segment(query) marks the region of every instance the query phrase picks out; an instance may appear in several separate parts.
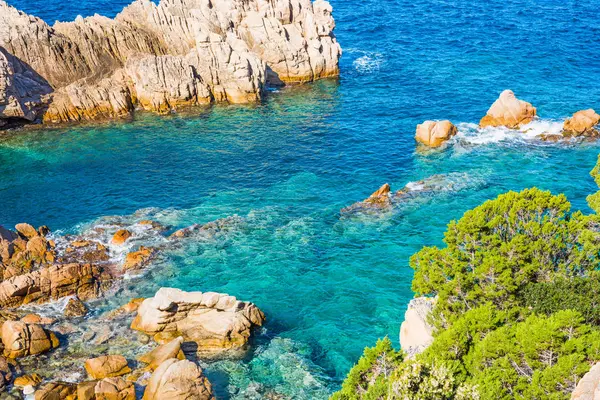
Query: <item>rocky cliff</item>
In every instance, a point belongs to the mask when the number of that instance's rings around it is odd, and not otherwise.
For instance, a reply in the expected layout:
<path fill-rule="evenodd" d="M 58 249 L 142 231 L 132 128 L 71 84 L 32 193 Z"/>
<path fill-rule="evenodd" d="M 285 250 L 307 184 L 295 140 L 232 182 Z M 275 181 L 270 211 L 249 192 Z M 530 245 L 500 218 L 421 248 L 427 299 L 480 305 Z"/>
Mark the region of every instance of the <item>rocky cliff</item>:
<path fill-rule="evenodd" d="M 307 82 L 326 77 L 338 75 L 338 65 L 341 49 L 333 33 L 335 25 L 330 4 L 323 0 L 204 0 L 162 0 L 157 4 L 149 0 L 136 0 L 113 19 L 97 15 L 65 23 L 57 22 L 52 26 L 37 18 L 19 11 L 0 0 L 0 125 L 38 121 L 53 123 L 129 116 L 136 107 L 162 114 L 184 107 L 217 102 L 243 103 L 261 101 L 265 85 Z"/>

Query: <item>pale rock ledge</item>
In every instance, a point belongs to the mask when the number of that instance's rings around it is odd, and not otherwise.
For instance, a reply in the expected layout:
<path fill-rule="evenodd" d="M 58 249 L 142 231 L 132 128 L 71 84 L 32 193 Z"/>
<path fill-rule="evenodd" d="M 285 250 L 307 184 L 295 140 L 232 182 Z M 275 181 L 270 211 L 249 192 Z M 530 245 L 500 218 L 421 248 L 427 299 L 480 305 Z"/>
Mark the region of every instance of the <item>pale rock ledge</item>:
<path fill-rule="evenodd" d="M 432 310 L 435 303 L 435 299 L 423 297 L 413 299 L 409 303 L 408 308 L 405 314 L 405 319 L 401 325 L 400 330 L 400 343 L 401 347 L 407 354 L 410 359 L 421 353 L 430 345 L 433 340 L 433 328 L 427 321 L 428 317 Z"/>
<path fill-rule="evenodd" d="M 136 0 L 113 19 L 97 15 L 68 22 L 58 22 L 51 26 L 40 19 L 21 12 L 0 0 L 0 126 L 36 121 L 49 123 L 126 117 L 138 108 L 159 113 L 167 113 L 181 108 L 216 102 L 243 103 L 261 101 L 265 84 L 302 83 L 339 74 L 338 62 L 341 55 L 341 49 L 333 33 L 335 26 L 331 5 L 323 0 L 272 0 L 162 0 L 157 4 L 149 0 Z"/>

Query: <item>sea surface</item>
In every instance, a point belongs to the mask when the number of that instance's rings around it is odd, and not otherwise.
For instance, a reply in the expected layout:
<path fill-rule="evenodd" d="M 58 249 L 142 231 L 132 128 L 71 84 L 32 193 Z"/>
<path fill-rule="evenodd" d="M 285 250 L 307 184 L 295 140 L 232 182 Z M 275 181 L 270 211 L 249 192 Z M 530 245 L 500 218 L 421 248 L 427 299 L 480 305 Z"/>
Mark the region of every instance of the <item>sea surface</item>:
<path fill-rule="evenodd" d="M 256 303 L 269 318 L 253 343 L 253 350 L 245 359 L 209 362 L 204 365 L 220 399 L 260 399 L 274 392 L 293 399 L 325 399 L 335 389 L 365 348 L 387 334 L 398 347 L 398 333 L 408 301 L 412 298 L 409 257 L 425 245 L 441 245 L 446 224 L 466 211 L 503 192 L 535 186 L 567 195 L 575 208 L 589 212 L 584 197 L 597 190 L 589 174 L 600 150 L 595 142 L 545 143 L 534 138 L 538 132 L 559 132 L 563 119 L 579 109 L 600 107 L 600 23 L 597 1 L 553 0 L 434 1 L 430 0 L 332 0 L 338 39 L 344 49 L 340 79 L 270 91 L 264 103 L 256 106 L 218 106 L 166 117 L 138 113 L 134 121 L 16 133 L 0 137 L 0 223 L 9 226 L 25 221 L 64 233 L 79 233 L 110 220 L 128 224 L 151 217 L 174 229 L 237 215 L 234 228 L 211 240 L 190 242 L 165 254 L 147 276 L 129 280 L 111 301 L 120 305 L 133 296 L 151 296 L 161 285 L 193 290 L 225 292 Z M 497 129 L 479 130 L 476 124 L 504 88 L 537 106 L 539 117 L 524 133 Z M 388 181 L 394 190 L 437 174 L 437 191 L 414 196 L 388 213 L 340 217 L 340 209 L 362 199 Z M 128 1 L 121 0 L 13 0 L 9 3 L 49 21 L 68 20 L 97 13 L 113 17 Z M 441 150 L 427 150 L 415 146 L 414 127 L 425 119 L 449 119 L 459 125 L 460 134 Z"/>

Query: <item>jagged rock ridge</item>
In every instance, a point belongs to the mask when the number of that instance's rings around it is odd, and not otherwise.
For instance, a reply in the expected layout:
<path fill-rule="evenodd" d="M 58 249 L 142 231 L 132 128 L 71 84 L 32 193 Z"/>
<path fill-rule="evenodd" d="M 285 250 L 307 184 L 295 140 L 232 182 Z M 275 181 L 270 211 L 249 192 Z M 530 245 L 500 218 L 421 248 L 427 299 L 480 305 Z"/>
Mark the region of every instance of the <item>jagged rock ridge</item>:
<path fill-rule="evenodd" d="M 245 103 L 261 100 L 265 84 L 300 83 L 337 75 L 341 49 L 333 33 L 335 25 L 330 4 L 323 0 L 232 0 L 161 0 L 158 5 L 150 0 L 136 0 L 113 19 L 97 15 L 51 26 L 39 19 L 19 11 L 0 0 L 0 127 L 8 121 L 25 121 L 64 122 L 128 116 L 136 107 L 163 114 L 184 107 L 217 102 Z"/>

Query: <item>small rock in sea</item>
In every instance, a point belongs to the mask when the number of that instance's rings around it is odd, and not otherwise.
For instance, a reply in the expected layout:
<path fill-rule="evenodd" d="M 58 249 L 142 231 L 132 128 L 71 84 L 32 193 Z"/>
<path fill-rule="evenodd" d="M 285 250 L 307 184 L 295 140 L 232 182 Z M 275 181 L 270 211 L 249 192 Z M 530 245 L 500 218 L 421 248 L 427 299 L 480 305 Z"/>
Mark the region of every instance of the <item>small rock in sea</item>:
<path fill-rule="evenodd" d="M 457 134 L 458 131 L 455 125 L 448 120 L 444 120 L 442 121 L 426 121 L 421 124 L 417 125 L 415 139 L 419 142 L 430 147 L 439 147 L 444 143 Z"/>
<path fill-rule="evenodd" d="M 114 235 L 112 239 L 112 243 L 116 245 L 121 245 L 125 243 L 132 235 L 133 234 L 129 231 L 125 229 L 119 229 Z"/>
<path fill-rule="evenodd" d="M 77 297 L 72 297 L 74 298 L 70 298 L 63 312 L 65 317 L 82 317 L 87 314 L 88 310 L 84 303 Z"/>
<path fill-rule="evenodd" d="M 568 137 L 575 136 L 599 136 L 600 132 L 598 131 L 597 126 L 600 122 L 600 116 L 592 109 L 577 111 L 573 116 L 565 121 L 563 127 L 563 135 Z"/>
<path fill-rule="evenodd" d="M 125 261 L 123 267 L 123 272 L 134 271 L 139 270 L 146 266 L 149 263 L 156 253 L 156 250 L 148 247 L 141 246 L 138 251 L 127 253 Z"/>
<path fill-rule="evenodd" d="M 120 355 L 108 355 L 86 360 L 84 367 L 90 378 L 95 380 L 110 377 L 114 377 L 124 375 L 131 372 L 126 359 Z"/>
<path fill-rule="evenodd" d="M 182 336 L 172 340 L 172 341 L 157 347 L 151 351 L 138 357 L 138 361 L 148 364 L 147 368 L 153 371 L 161 364 L 168 359 L 175 358 L 180 360 L 184 360 L 185 356 L 181 349 L 181 346 L 184 340 Z"/>
<path fill-rule="evenodd" d="M 492 105 L 485 116 L 481 119 L 480 124 L 481 128 L 490 126 L 493 127 L 503 126 L 511 129 L 515 129 L 527 124 L 533 120 L 537 114 L 536 108 L 529 103 L 518 99 L 511 90 L 506 90 L 501 93 L 499 97 Z"/>
<path fill-rule="evenodd" d="M 392 206 L 391 195 L 391 189 L 390 185 L 386 183 L 377 190 L 366 199 L 364 201 L 358 202 L 341 210 L 341 213 L 346 213 L 358 211 L 365 211 L 371 209 L 380 210 L 389 208 Z"/>

